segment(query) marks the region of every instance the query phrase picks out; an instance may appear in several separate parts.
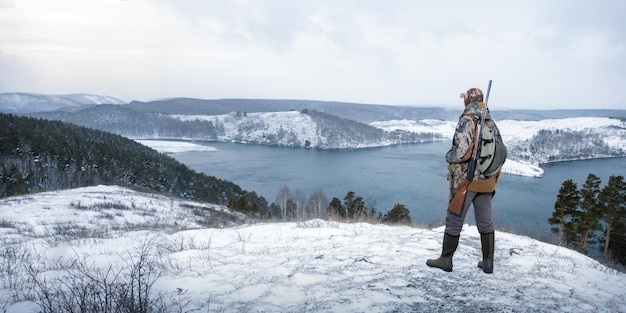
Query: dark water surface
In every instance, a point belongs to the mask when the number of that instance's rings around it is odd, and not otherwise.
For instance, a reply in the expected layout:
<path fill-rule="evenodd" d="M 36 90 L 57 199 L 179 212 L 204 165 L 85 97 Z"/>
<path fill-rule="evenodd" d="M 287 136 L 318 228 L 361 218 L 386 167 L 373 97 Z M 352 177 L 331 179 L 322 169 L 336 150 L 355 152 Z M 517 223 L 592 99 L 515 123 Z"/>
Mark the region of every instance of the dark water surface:
<path fill-rule="evenodd" d="M 206 142 L 201 144 L 215 147 L 219 151 L 175 153 L 173 157 L 194 169 L 235 183 L 249 191 L 255 191 L 271 202 L 275 202 L 280 187 L 287 186 L 293 192 L 299 189 L 307 196 L 318 190 L 323 191 L 329 199 L 336 197 L 342 200 L 348 191 L 352 191 L 366 200 L 374 200 L 377 211 L 386 212 L 397 203 L 402 203 L 409 209 L 414 223 L 442 225 L 444 219 L 448 193 L 447 171 L 444 156 L 449 146 L 448 142 L 427 143 L 363 149 L 335 150 L 314 150 L 229 143 Z M 545 177 L 535 178 L 507 175 L 501 177 L 493 204 L 495 221 L 499 225 L 517 232 L 532 230 L 548 231 L 547 220 L 552 213 L 558 191 L 565 179 L 572 179 L 581 187 L 588 174 L 593 173 L 601 177 L 603 187 L 611 175 L 626 175 L 626 158 L 612 158 L 581 161 L 563 162 L 544 165 Z M 466 222 L 474 225 L 474 216 L 470 213 Z"/>

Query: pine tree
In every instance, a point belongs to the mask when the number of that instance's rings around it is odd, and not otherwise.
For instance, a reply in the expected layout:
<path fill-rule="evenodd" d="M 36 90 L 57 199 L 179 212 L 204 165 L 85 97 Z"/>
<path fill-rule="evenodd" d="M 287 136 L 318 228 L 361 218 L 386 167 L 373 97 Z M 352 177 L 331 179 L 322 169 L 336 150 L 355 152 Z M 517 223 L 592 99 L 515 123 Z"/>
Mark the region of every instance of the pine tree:
<path fill-rule="evenodd" d="M 235 211 L 236 209 L 236 202 L 234 198 L 230 198 L 228 202 L 227 206 L 231 211 Z"/>
<path fill-rule="evenodd" d="M 362 217 L 365 213 L 365 203 L 362 197 L 356 196 L 355 192 L 349 191 L 346 195 L 344 199 L 344 206 L 347 212 L 347 217 L 352 218 L 356 217 L 358 218 Z"/>
<path fill-rule="evenodd" d="M 412 224 L 412 219 L 411 219 L 409 210 L 402 204 L 394 204 L 394 208 L 392 209 L 382 218 L 385 223 L 404 224 Z"/>
<path fill-rule="evenodd" d="M 27 183 L 23 176 L 23 174 L 18 167 L 14 165 L 10 168 L 8 176 L 8 182 L 9 182 L 8 186 L 10 196 L 22 195 L 28 193 Z"/>
<path fill-rule="evenodd" d="M 579 251 L 587 254 L 589 241 L 594 237 L 594 232 L 601 229 L 600 220 L 600 207 L 598 199 L 600 192 L 601 179 L 594 174 L 590 173 L 585 183 L 580 190 L 581 200 L 580 208 L 581 212 L 576 221 L 576 231 L 581 237 L 579 242 L 575 244 Z"/>
<path fill-rule="evenodd" d="M 345 218 L 346 216 L 345 211 L 341 202 L 337 197 L 333 197 L 329 205 L 328 210 L 329 215 L 338 215 Z"/>
<path fill-rule="evenodd" d="M 578 214 L 577 211 L 580 201 L 580 195 L 577 189 L 577 184 L 570 179 L 564 181 L 557 196 L 557 200 L 555 203 L 555 210 L 551 218 L 547 219 L 550 225 L 556 225 L 550 229 L 555 233 L 559 233 L 559 244 L 568 243 L 572 242 L 575 237 L 575 228 L 573 222 L 574 217 Z"/>
<path fill-rule="evenodd" d="M 605 258 L 611 257 L 617 260 L 621 259 L 622 263 L 625 251 L 620 251 L 619 247 L 623 248 L 624 244 L 625 228 L 626 200 L 626 184 L 624 181 L 624 176 L 610 176 L 608 183 L 601 191 L 599 197 L 599 202 L 602 210 L 600 215 L 605 226 L 604 235 L 604 249 L 603 253 Z"/>

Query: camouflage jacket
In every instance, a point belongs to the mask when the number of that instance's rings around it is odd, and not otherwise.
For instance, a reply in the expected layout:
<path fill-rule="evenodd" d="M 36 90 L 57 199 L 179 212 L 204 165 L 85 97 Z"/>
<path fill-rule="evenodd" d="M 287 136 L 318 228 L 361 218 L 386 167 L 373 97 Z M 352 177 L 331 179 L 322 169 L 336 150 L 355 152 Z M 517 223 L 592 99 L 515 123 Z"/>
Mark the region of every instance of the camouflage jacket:
<path fill-rule="evenodd" d="M 474 116 L 479 116 L 481 110 L 484 106 L 483 102 L 473 102 L 468 104 L 459 119 L 452 142 L 452 146 L 446 154 L 446 160 L 449 164 L 449 171 L 448 180 L 450 184 L 451 191 L 450 195 L 453 196 L 463 180 L 466 180 L 469 163 L 472 156 L 474 142 L 473 140 L 476 129 L 476 121 Z M 490 178 L 484 176 L 476 168 L 473 180 L 468 186 L 468 190 L 476 192 L 494 192 L 498 176 Z M 490 119 L 490 114 L 487 109 L 486 118 Z"/>

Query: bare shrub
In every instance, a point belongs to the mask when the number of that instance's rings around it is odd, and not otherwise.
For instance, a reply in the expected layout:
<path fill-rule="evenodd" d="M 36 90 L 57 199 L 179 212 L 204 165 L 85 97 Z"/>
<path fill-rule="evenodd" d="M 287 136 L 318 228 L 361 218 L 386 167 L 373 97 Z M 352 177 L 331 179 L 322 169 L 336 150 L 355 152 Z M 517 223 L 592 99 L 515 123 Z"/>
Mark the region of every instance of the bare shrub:
<path fill-rule="evenodd" d="M 102 202 L 93 205 L 94 209 L 94 210 L 111 209 L 126 211 L 128 211 L 132 210 L 132 208 L 120 203 L 108 202 Z"/>
<path fill-rule="evenodd" d="M 208 228 L 222 228 L 240 224 L 245 220 L 245 217 L 240 216 L 229 212 L 224 212 L 210 207 L 193 205 L 185 203 L 179 205 L 183 208 L 191 209 L 194 216 L 198 217 L 197 224 Z"/>
<path fill-rule="evenodd" d="M 110 238 L 110 230 L 107 228 L 91 228 L 73 223 L 66 222 L 64 223 L 58 223 L 53 225 L 51 229 L 47 229 L 44 235 L 46 241 L 50 246 L 55 246 L 63 242 L 72 241 L 80 241 L 92 238 Z"/>
<path fill-rule="evenodd" d="M 144 239 L 141 245 L 123 259 L 123 266 L 119 269 L 111 265 L 103 269 L 78 257 L 44 260 L 38 264 L 34 262 L 28 263 L 26 267 L 32 291 L 32 297 L 43 313 L 62 312 L 137 312 L 141 313 L 164 312 L 168 311 L 162 294 L 154 292 L 152 288 L 155 283 L 161 276 L 163 266 L 156 242 L 156 237 Z"/>
<path fill-rule="evenodd" d="M 96 203 L 89 205 L 84 205 L 79 202 L 76 203 L 72 202 L 69 204 L 70 208 L 86 211 L 94 211 L 98 212 L 104 210 L 111 210 L 111 209 L 127 211 L 132 210 L 132 208 L 125 205 L 121 203 L 117 203 L 109 201 L 102 202 Z"/>
<path fill-rule="evenodd" d="M 13 301 L 18 301 L 23 298 L 21 291 L 24 290 L 24 281 L 23 279 L 26 275 L 24 264 L 30 259 L 30 253 L 24 246 L 15 244 L 13 245 L 4 245 L 0 250 L 0 281 L 1 287 L 10 291 Z"/>
<path fill-rule="evenodd" d="M 122 273 L 123 280 L 121 292 L 117 298 L 122 308 L 122 312 L 137 312 L 141 313 L 156 312 L 161 312 L 164 308 L 164 304 L 160 296 L 154 297 L 151 293 L 152 287 L 161 276 L 164 269 L 164 266 L 157 248 L 157 237 L 146 238 L 133 254 L 129 254 L 126 260 L 126 272 Z"/>
<path fill-rule="evenodd" d="M 0 221 L 0 228 L 16 228 L 16 226 L 15 222 L 9 220 L 3 219 L 1 220 Z"/>

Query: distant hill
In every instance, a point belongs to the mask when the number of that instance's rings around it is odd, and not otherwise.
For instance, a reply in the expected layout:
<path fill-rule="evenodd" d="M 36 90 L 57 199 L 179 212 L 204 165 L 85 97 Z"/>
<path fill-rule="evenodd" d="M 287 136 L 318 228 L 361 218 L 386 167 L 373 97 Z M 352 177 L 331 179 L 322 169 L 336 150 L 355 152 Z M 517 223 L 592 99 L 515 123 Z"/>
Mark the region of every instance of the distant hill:
<path fill-rule="evenodd" d="M 176 98 L 158 100 L 145 102 L 133 101 L 129 103 L 116 98 L 104 95 L 77 94 L 59 95 L 49 95 L 33 93 L 0 93 L 0 112 L 20 114 L 39 112 L 64 111 L 74 111 L 100 104 L 109 104 L 120 105 L 139 113 L 151 113 L 193 115 L 221 115 L 233 112 L 252 113 L 312 110 L 367 124 L 373 122 L 403 119 L 414 120 L 434 119 L 456 121 L 461 112 L 460 108 L 456 109 L 422 106 L 397 106 L 329 101 L 277 99 L 212 99 Z M 595 109 L 575 110 L 498 110 L 498 105 L 494 103 L 491 107 L 494 118 L 536 121 L 549 118 L 598 117 L 626 118 L 626 110 L 599 110 Z"/>
<path fill-rule="evenodd" d="M 0 93 L 0 112 L 21 114 L 22 113 L 43 112 L 61 110 L 70 110 L 87 106 L 91 106 L 99 104 L 115 104 L 119 105 L 128 103 L 114 97 L 97 95 L 83 94 L 49 95 L 30 93 L 16 93 Z"/>
<path fill-rule="evenodd" d="M 376 121 L 399 119 L 444 119 L 457 118 L 459 112 L 443 108 L 427 107 L 392 106 L 386 105 L 366 104 L 326 101 L 302 100 L 243 99 L 229 99 L 209 100 L 185 98 L 174 98 L 147 102 L 131 101 L 130 106 L 133 110 L 143 112 L 157 112 L 165 114 L 202 115 L 220 115 L 235 112 L 245 112 L 250 113 L 312 110 L 363 123 L 368 123 Z"/>
<path fill-rule="evenodd" d="M 559 110 L 505 110 L 501 111 L 497 110 L 492 111 L 494 119 L 502 120 L 506 119 L 524 121 L 538 121 L 548 119 L 558 119 L 582 117 L 601 117 L 618 118 L 622 119 L 626 118 L 626 110 L 595 109 L 573 110 L 565 110 L 561 109 Z"/>
<path fill-rule="evenodd" d="M 363 123 L 403 119 L 414 120 L 434 119 L 456 121 L 462 112 L 461 107 L 457 110 L 448 108 L 419 106 L 398 106 L 325 101 L 303 100 L 242 99 L 228 99 L 208 100 L 188 98 L 172 98 L 147 102 L 131 101 L 130 106 L 133 110 L 141 112 L 157 112 L 165 114 L 198 115 L 219 115 L 234 112 L 245 112 L 249 113 L 264 112 L 275 112 L 313 110 Z M 626 118 L 626 110 L 604 110 L 600 109 L 568 110 L 499 110 L 496 104 L 490 107 L 495 119 L 509 119 L 535 121 L 554 118 L 591 117 L 603 117 Z"/>

